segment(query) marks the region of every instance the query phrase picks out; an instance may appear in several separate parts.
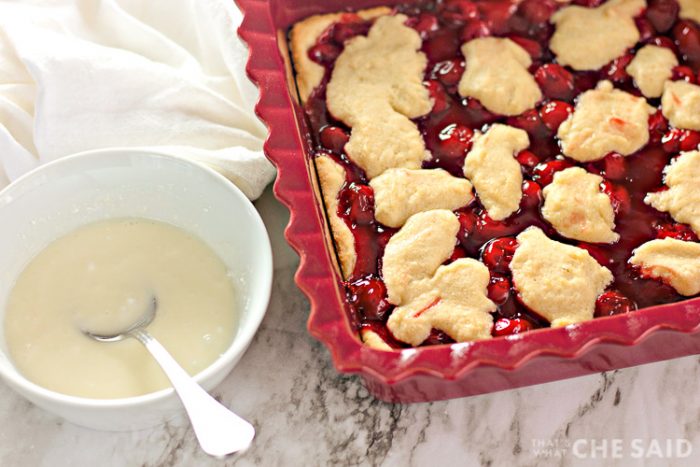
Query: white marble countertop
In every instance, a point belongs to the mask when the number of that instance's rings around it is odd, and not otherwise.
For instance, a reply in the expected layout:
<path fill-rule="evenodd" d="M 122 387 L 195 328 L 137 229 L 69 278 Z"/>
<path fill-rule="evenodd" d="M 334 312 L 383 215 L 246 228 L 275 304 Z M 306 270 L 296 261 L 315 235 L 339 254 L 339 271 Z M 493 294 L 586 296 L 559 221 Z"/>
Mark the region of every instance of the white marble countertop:
<path fill-rule="evenodd" d="M 395 466 L 451 465 L 470 466 L 603 465 L 700 466 L 700 360 L 697 356 L 493 394 L 427 404 L 391 405 L 374 400 L 356 377 L 341 376 L 333 370 L 327 350 L 305 333 L 308 303 L 292 281 L 298 260 L 281 236 L 288 217 L 285 209 L 267 191 L 257 203 L 271 234 L 275 259 L 275 278 L 271 304 L 264 322 L 250 349 L 224 383 L 213 393 L 256 426 L 259 432 L 252 448 L 243 455 L 222 461 L 209 458 L 200 452 L 192 432 L 182 421 L 145 431 L 126 433 L 98 432 L 71 425 L 33 406 L 0 383 L 0 467 L 120 466 L 321 465 L 384 465 Z"/>

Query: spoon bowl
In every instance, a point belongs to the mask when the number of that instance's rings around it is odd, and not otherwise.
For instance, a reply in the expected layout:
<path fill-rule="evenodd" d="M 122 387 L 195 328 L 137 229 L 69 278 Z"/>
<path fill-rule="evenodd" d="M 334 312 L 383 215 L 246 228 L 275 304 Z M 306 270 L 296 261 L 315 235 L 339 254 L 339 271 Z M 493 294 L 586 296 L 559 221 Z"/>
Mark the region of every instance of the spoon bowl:
<path fill-rule="evenodd" d="M 80 328 L 81 332 L 88 337 L 100 342 L 118 342 L 130 337 L 130 333 L 140 328 L 145 328 L 152 322 L 155 317 L 158 304 L 157 298 L 153 296 L 150 302 L 150 306 L 140 319 L 125 329 L 112 334 L 104 334 L 91 331 L 83 327 Z"/>

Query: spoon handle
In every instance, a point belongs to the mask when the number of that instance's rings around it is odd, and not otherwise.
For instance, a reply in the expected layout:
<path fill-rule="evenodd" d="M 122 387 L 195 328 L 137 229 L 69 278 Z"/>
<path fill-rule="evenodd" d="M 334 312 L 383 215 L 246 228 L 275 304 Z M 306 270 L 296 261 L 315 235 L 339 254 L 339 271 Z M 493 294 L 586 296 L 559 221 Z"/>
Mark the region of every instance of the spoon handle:
<path fill-rule="evenodd" d="M 169 379 L 180 398 L 190 419 L 194 431 L 201 447 L 207 454 L 220 457 L 249 448 L 256 431 L 252 425 L 232 412 L 213 398 L 191 378 L 162 345 L 152 336 L 142 328 L 129 332 L 132 336 L 140 341 L 154 357 Z"/>

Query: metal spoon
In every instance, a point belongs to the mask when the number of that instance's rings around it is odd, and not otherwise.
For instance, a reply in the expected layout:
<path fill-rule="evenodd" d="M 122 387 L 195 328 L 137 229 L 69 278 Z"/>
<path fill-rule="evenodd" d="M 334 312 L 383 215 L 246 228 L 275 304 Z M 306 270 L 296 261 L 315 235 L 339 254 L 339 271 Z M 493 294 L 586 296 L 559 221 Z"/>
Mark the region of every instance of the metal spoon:
<path fill-rule="evenodd" d="M 154 296 L 148 311 L 141 319 L 121 332 L 111 335 L 97 334 L 85 329 L 80 329 L 85 335 L 100 342 L 117 342 L 130 337 L 134 338 L 141 342 L 151 354 L 165 373 L 183 404 L 191 422 L 193 429 L 201 447 L 207 454 L 220 457 L 247 449 L 250 445 L 256 432 L 252 425 L 232 412 L 213 398 L 191 378 L 160 343 L 144 329 L 154 320 L 158 303 Z"/>

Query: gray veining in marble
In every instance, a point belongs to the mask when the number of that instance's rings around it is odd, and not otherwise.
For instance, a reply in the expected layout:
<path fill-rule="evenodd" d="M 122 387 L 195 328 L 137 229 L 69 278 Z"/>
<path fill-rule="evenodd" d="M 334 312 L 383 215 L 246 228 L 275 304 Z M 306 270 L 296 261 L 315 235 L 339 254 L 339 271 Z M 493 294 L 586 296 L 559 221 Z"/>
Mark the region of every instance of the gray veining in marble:
<path fill-rule="evenodd" d="M 537 386 L 476 397 L 426 404 L 392 405 L 374 401 L 357 378 L 338 375 L 332 367 L 326 350 L 305 333 L 308 303 L 292 282 L 298 259 L 285 242 L 281 232 L 288 219 L 285 209 L 274 200 L 269 190 L 257 204 L 270 230 L 275 256 L 275 278 L 271 307 L 253 344 L 234 371 L 214 394 L 256 425 L 259 432 L 251 450 L 241 456 L 221 461 L 205 457 L 198 449 L 192 432 L 182 420 L 150 430 L 128 433 L 104 433 L 76 427 L 35 408 L 0 383 L 0 467 L 51 466 L 291 466 L 342 465 L 423 466 L 449 465 L 472 466 L 586 466 L 601 465 L 700 466 L 700 360 L 697 356 Z M 667 440 L 682 439 L 672 458 L 658 458 L 660 446 L 665 453 Z"/>

